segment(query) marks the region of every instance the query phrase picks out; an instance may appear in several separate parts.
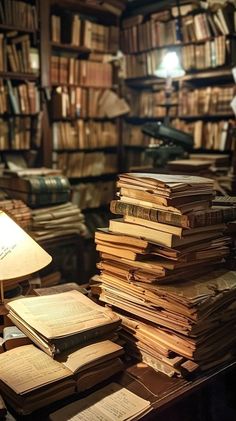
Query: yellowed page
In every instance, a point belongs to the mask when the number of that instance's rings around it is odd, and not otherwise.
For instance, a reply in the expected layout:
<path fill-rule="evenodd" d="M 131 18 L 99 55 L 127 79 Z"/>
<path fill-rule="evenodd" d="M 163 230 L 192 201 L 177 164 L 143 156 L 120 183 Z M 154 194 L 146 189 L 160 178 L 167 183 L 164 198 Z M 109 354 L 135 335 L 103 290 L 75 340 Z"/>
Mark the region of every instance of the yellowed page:
<path fill-rule="evenodd" d="M 137 414 L 145 412 L 150 406 L 150 402 L 141 398 L 123 387 L 115 383 L 111 383 L 111 384 L 96 392 L 84 399 L 74 402 L 49 416 L 52 421 L 65 421 L 69 419 L 71 421 L 97 421 L 99 418 L 99 421 L 123 421 L 135 418 Z"/>
<path fill-rule="evenodd" d="M 39 296 L 15 300 L 7 304 L 7 308 L 17 314 L 34 329 L 47 338 L 54 338 L 66 336 L 77 333 L 108 324 L 119 319 L 111 310 L 101 307 L 79 292 L 74 290 L 59 294 L 54 294 L 47 296 Z"/>
<path fill-rule="evenodd" d="M 73 352 L 58 356 L 57 360 L 61 362 L 70 370 L 74 373 L 79 371 L 83 368 L 88 368 L 85 366 L 91 366 L 97 363 L 98 360 L 105 359 L 105 360 L 117 353 L 117 354 L 121 355 L 123 348 L 115 343 L 109 340 L 103 341 L 88 345 L 80 348 Z"/>
<path fill-rule="evenodd" d="M 18 394 L 23 394 L 27 392 L 70 376 L 73 373 L 64 366 L 51 358 L 41 350 L 32 345 L 26 345 L 16 348 L 15 348 L 0 355 L 0 379 Z"/>

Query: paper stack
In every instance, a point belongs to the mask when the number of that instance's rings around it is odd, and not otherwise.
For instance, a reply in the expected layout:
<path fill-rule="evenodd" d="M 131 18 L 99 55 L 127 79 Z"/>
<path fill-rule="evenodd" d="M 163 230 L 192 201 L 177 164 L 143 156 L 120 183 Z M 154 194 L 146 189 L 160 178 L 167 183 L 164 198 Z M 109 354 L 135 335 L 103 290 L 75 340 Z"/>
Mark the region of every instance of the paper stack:
<path fill-rule="evenodd" d="M 31 220 L 31 212 L 27 205 L 23 202 L 20 200 L 10 200 L 6 199 L 0 201 L 0 210 L 1 210 L 9 214 L 18 224 L 19 225 L 26 230 L 29 229 L 30 224 Z"/>
<path fill-rule="evenodd" d="M 41 349 L 37 348 L 33 345 L 21 346 L 1 354 L 0 363 L 3 368 L 0 374 L 0 390 L 7 401 L 16 408 L 18 412 L 27 413 L 76 392 L 80 392 L 90 388 L 113 375 L 123 369 L 123 364 L 120 358 L 124 351 L 122 347 L 116 343 L 118 337 L 116 330 L 120 323 L 120 318 L 108 308 L 102 308 L 77 290 L 62 293 L 18 299 L 7 304 L 9 312 L 8 316 L 17 327 Z M 14 368 L 8 370 L 9 364 Z"/>
<path fill-rule="evenodd" d="M 123 174 L 117 184 L 119 188 L 119 200 L 111 202 L 111 211 L 122 214 L 124 219 L 110 220 L 109 230 L 98 231 L 95 238 L 97 249 L 101 255 L 99 280 L 92 285 L 92 293 L 99 296 L 100 300 L 113 306 L 122 318 L 123 331 L 122 336 L 127 342 L 127 349 L 153 367 L 170 375 L 183 375 L 191 373 L 199 368 L 206 369 L 230 357 L 233 343 L 232 328 L 235 321 L 232 315 L 235 297 L 236 275 L 230 272 L 217 272 L 207 273 L 216 268 L 229 253 L 230 238 L 225 234 L 225 222 L 236 217 L 232 210 L 210 207 L 213 194 L 213 181 L 199 177 L 149 174 Z"/>
<path fill-rule="evenodd" d="M 86 229 L 84 222 L 84 217 L 77 205 L 73 205 L 70 201 L 66 203 L 61 205 L 56 205 L 48 207 L 43 207 L 35 209 L 32 209 L 32 215 L 31 234 L 36 241 L 42 241 L 55 238 L 62 237 L 69 235 L 85 235 Z"/>

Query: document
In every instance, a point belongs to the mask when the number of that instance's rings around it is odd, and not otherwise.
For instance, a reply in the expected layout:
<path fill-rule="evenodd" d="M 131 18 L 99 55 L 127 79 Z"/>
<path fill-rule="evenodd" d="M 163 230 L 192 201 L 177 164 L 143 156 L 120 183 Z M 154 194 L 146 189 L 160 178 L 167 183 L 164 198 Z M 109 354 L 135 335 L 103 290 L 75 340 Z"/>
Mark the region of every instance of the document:
<path fill-rule="evenodd" d="M 53 421 L 64 421 L 68 420 L 73 421 L 123 421 L 134 420 L 139 415 L 146 413 L 151 409 L 150 402 L 141 398 L 123 387 L 115 383 L 111 383 L 111 384 L 81 400 L 72 403 L 50 415 L 50 419 Z"/>

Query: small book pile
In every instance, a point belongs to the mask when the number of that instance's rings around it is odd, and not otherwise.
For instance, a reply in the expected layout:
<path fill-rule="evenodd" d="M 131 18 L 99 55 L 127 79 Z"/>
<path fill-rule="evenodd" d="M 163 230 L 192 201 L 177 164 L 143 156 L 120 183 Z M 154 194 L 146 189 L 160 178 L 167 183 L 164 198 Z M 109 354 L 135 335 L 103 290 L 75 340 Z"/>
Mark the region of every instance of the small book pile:
<path fill-rule="evenodd" d="M 123 324 L 122 337 L 126 339 L 128 350 L 155 368 L 171 375 L 183 375 L 188 374 L 200 368 L 205 369 L 227 359 L 231 355 L 233 340 L 232 329 L 235 322 L 233 314 L 235 296 L 236 276 L 231 272 L 209 272 L 215 270 L 229 254 L 230 237 L 226 234 L 226 222 L 235 219 L 235 208 L 225 207 L 210 207 L 213 196 L 213 181 L 202 177 L 155 174 L 122 174 L 117 184 L 119 191 L 119 200 L 111 202 L 111 212 L 123 215 L 123 219 L 110 220 L 109 230 L 101 230 L 96 233 L 95 240 L 102 259 L 99 264 L 100 276 L 92 285 L 92 291 L 101 301 L 112 305 L 122 318 Z"/>
<path fill-rule="evenodd" d="M 30 233 L 36 241 L 44 241 L 50 239 L 72 235 L 80 235 L 84 236 L 86 233 L 86 228 L 84 222 L 84 216 L 81 212 L 77 205 L 71 203 L 71 202 L 67 202 L 60 205 L 56 205 L 48 207 L 41 207 L 36 209 L 32 209 L 31 213 L 32 219 Z"/>
<path fill-rule="evenodd" d="M 64 203 L 68 201 L 70 197 L 70 187 L 69 180 L 62 175 L 60 171 L 41 168 L 30 168 L 18 171 L 5 170 L 5 174 L 0 177 L 0 186 L 11 198 L 23 200 L 28 206 L 33 207 L 44 206 L 54 204 Z"/>
<path fill-rule="evenodd" d="M 210 174 L 210 168 L 212 164 L 212 160 L 201 160 L 201 158 L 197 159 L 193 158 L 187 159 L 178 159 L 173 161 L 169 161 L 167 165 L 169 171 L 170 169 L 171 173 L 181 174 L 188 174 L 204 176 L 209 176 Z"/>
<path fill-rule="evenodd" d="M 120 357 L 123 353 L 123 348 L 116 343 L 118 337 L 116 331 L 120 323 L 120 318 L 109 309 L 100 307 L 80 292 L 73 290 L 56 294 L 17 299 L 8 303 L 9 317 L 22 332 L 37 345 L 39 349 L 32 344 L 18 347 L 5 352 L 0 355 L 1 372 L 0 377 L 0 390 L 5 399 L 19 413 L 26 414 L 65 397 L 88 389 L 123 369 L 123 364 Z"/>
<path fill-rule="evenodd" d="M 0 200 L 0 210 L 1 210 L 7 213 L 24 229 L 29 229 L 29 228 L 31 221 L 31 211 L 25 203 L 20 200 L 13 200 L 15 199 L 10 200 L 6 199 L 8 200 Z"/>

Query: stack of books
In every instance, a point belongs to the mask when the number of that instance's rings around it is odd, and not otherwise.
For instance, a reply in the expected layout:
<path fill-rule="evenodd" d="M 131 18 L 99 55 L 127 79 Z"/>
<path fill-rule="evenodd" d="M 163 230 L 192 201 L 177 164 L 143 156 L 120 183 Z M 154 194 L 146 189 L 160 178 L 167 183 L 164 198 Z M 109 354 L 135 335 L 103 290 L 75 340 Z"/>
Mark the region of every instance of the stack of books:
<path fill-rule="evenodd" d="M 0 81 L 0 112 L 1 114 L 14 112 L 12 114 L 34 114 L 40 112 L 40 96 L 39 91 L 35 83 L 33 82 L 22 83 L 17 86 L 13 87 L 11 81 L 7 79 L 6 84 L 2 81 Z"/>
<path fill-rule="evenodd" d="M 213 196 L 213 180 L 195 176 L 132 173 L 121 175 L 117 184 L 119 191 L 119 200 L 111 201 L 111 212 L 122 215 L 123 219 L 114 219 L 110 221 L 109 230 L 98 230 L 95 237 L 97 248 L 101 255 L 101 260 L 98 266 L 101 272 L 99 279 L 92 284 L 92 292 L 97 295 L 101 301 L 112 305 L 117 312 L 122 315 L 123 325 L 123 335 L 127 340 L 128 350 L 143 359 L 154 367 L 170 375 L 183 375 L 188 374 L 200 368 L 204 369 L 217 364 L 231 355 L 233 339 L 231 330 L 234 319 L 232 315 L 235 297 L 236 277 L 234 273 L 217 271 L 207 274 L 217 269 L 229 254 L 230 239 L 226 232 L 225 222 L 235 219 L 235 208 L 223 207 L 210 207 Z"/>
<path fill-rule="evenodd" d="M 212 164 L 212 160 L 205 160 L 197 159 L 193 158 L 185 159 L 177 159 L 173 161 L 169 161 L 167 165 L 168 170 L 173 174 L 183 174 L 196 175 L 208 177 L 210 178 L 210 168 Z"/>
<path fill-rule="evenodd" d="M 28 207 L 23 201 L 19 200 L 13 200 L 15 199 L 10 200 L 6 199 L 7 200 L 0 200 L 0 210 L 1 210 L 9 214 L 18 224 L 19 225 L 24 229 L 29 229 L 31 221 L 31 211 Z"/>
<path fill-rule="evenodd" d="M 117 173 L 118 169 L 118 161 L 116 153 L 105 152 L 92 152 L 65 152 L 54 154 L 54 167 L 60 169 L 67 177 L 72 178 L 80 178 L 94 176 L 98 176 L 106 174 L 113 174 Z"/>
<path fill-rule="evenodd" d="M 53 146 L 55 150 L 72 149 L 90 149 L 97 148 L 116 147 L 118 144 L 118 136 L 117 125 L 113 122 L 105 122 L 85 121 L 81 119 L 71 122 L 53 122 Z"/>
<path fill-rule="evenodd" d="M 5 170 L 4 174 L 0 178 L 0 186 L 11 198 L 23 200 L 29 207 L 34 207 L 52 204 L 66 203 L 70 197 L 70 186 L 69 181 L 66 177 L 62 176 L 60 171 L 41 168 L 27 168 L 29 169 L 17 170 Z"/>
<path fill-rule="evenodd" d="M 84 87 L 93 87 L 112 88 L 112 65 L 109 63 L 94 62 L 89 60 L 80 60 L 73 58 L 69 58 L 64 56 L 60 56 L 52 55 L 51 58 L 51 83 L 54 85 L 64 84 L 75 85 L 80 85 Z"/>
<path fill-rule="evenodd" d="M 64 203 L 64 204 L 38 208 L 36 209 L 32 209 L 31 214 L 32 219 L 31 223 L 30 232 L 31 236 L 37 241 L 43 241 L 55 238 L 68 236 L 69 235 L 79 235 L 84 236 L 86 233 L 86 228 L 84 222 L 84 216 L 81 212 L 77 205 L 73 204 L 69 202 Z"/>
<path fill-rule="evenodd" d="M 1 366 L 0 383 L 0 389 L 7 402 L 13 406 L 16 411 L 25 414 L 62 398 L 85 390 L 91 387 L 123 369 L 123 364 L 120 357 L 123 353 L 122 347 L 116 343 L 118 337 L 116 331 L 120 323 L 120 318 L 109 309 L 103 309 L 80 292 L 74 290 L 63 293 L 18 299 L 7 304 L 9 312 L 8 316 L 19 329 L 41 349 L 36 348 L 33 344 L 18 347 L 10 350 L 0 355 Z"/>

